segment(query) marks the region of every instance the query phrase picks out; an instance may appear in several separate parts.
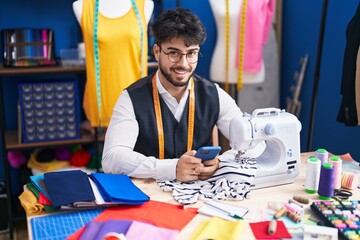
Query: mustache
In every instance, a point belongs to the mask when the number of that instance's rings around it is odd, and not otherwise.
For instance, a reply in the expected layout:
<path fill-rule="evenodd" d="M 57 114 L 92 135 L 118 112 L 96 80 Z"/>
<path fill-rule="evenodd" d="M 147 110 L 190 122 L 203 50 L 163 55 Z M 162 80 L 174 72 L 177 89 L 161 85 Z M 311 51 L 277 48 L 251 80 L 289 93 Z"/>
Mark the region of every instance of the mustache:
<path fill-rule="evenodd" d="M 171 70 L 176 71 L 187 71 L 188 72 L 192 70 L 190 68 L 180 67 L 174 67 L 172 68 L 171 69 Z"/>

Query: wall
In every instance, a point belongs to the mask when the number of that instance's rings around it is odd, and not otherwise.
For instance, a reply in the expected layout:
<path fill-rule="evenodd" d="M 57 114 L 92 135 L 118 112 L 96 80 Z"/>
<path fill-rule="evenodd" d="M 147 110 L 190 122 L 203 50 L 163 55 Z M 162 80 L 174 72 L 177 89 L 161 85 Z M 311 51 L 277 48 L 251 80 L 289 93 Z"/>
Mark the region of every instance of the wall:
<path fill-rule="evenodd" d="M 355 13 L 359 0 L 349 0 L 345 1 L 337 0 L 330 0 L 328 4 L 320 69 L 318 92 L 313 135 L 313 139 L 311 150 L 315 150 L 318 148 L 325 148 L 335 154 L 343 154 L 349 152 L 355 159 L 360 160 L 360 150 L 359 146 L 360 134 L 360 127 L 345 127 L 343 124 L 336 121 L 341 101 L 340 88 L 341 83 L 343 58 L 346 41 L 345 34 L 346 28 L 348 23 Z M 309 53 L 309 61 L 300 98 L 303 104 L 300 117 L 303 127 L 301 134 L 301 150 L 306 152 L 310 118 L 311 106 L 318 40 L 319 36 L 321 14 L 323 1 L 301 0 L 303 1 L 284 1 L 283 12 L 282 64 L 281 81 L 281 98 L 282 106 L 285 107 L 286 97 L 290 95 L 289 92 L 290 87 L 293 83 L 293 75 L 295 71 L 299 70 L 299 58 Z"/>
<path fill-rule="evenodd" d="M 325 33 L 323 55 L 320 74 L 320 82 L 316 110 L 312 150 L 322 147 L 336 154 L 350 152 L 355 158 L 360 159 L 360 149 L 358 145 L 360 134 L 360 127 L 345 127 L 342 123 L 335 122 L 341 99 L 340 90 L 343 54 L 345 45 L 345 33 L 346 25 L 354 14 L 359 0 L 331 0 L 329 4 Z M 301 0 L 303 1 L 284 1 L 283 14 L 281 92 L 281 107 L 286 109 L 286 97 L 290 95 L 290 87 L 293 83 L 293 76 L 295 71 L 299 70 L 299 59 L 307 53 L 309 54 L 309 61 L 300 98 L 303 105 L 300 118 L 303 126 L 301 134 L 301 150 L 306 152 L 310 118 L 311 100 L 313 85 L 313 77 L 316 58 L 317 45 L 322 5 L 323 1 Z M 74 48 L 81 39 L 81 31 L 71 9 L 73 0 L 54 1 L 36 0 L 30 1 L 22 0 L 0 1 L 0 29 L 26 27 L 47 27 L 55 30 L 55 52 L 58 57 L 60 48 Z M 181 5 L 194 11 L 203 21 L 208 33 L 207 41 L 202 47 L 203 57 L 198 65 L 197 73 L 208 78 L 211 55 L 216 42 L 216 29 L 210 6 L 207 0 L 182 0 Z M 14 84 L 6 83 L 3 90 L 5 97 L 10 99 L 10 105 L 6 105 L 7 128 L 16 129 L 16 114 L 15 109 L 16 95 L 12 94 L 17 90 Z M 155 0 L 155 12 L 174 7 L 178 1 L 172 0 Z M 4 173 L 0 170 L 0 180 Z"/>

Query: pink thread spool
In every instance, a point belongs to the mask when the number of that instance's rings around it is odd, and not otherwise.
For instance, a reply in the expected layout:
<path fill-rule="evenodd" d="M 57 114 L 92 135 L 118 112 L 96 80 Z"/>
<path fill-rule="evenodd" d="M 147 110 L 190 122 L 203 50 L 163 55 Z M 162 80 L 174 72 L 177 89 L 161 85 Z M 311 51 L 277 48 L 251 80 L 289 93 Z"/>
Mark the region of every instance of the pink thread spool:
<path fill-rule="evenodd" d="M 341 187 L 342 168 L 342 161 L 340 157 L 335 155 L 330 157 L 329 162 L 330 163 L 333 165 L 334 169 L 334 189 L 340 189 Z"/>

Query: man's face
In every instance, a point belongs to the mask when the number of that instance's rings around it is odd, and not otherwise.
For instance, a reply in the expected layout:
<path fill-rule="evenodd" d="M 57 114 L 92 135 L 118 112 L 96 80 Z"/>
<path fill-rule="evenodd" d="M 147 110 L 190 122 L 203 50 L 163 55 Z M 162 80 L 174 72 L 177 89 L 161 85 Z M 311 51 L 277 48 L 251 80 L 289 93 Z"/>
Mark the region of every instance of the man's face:
<path fill-rule="evenodd" d="M 170 83 L 172 86 L 179 87 L 187 86 L 189 80 L 193 74 L 197 66 L 197 62 L 193 63 L 188 63 L 193 61 L 194 56 L 198 54 L 199 50 L 200 50 L 199 45 L 194 45 L 186 47 L 182 38 L 177 38 L 167 42 L 163 43 L 159 46 L 155 44 L 153 48 L 155 57 L 158 62 L 160 72 L 159 75 L 161 81 L 164 86 Z"/>

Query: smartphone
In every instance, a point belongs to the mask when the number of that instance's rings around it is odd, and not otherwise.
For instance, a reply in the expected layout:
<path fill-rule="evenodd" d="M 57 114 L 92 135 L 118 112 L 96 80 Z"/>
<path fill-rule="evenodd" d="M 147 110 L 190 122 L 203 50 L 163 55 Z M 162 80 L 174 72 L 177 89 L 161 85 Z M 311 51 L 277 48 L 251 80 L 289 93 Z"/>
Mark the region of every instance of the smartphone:
<path fill-rule="evenodd" d="M 204 161 L 213 159 L 218 155 L 221 150 L 221 147 L 219 146 L 203 146 L 198 149 L 194 157 L 201 158 L 203 162 Z"/>

